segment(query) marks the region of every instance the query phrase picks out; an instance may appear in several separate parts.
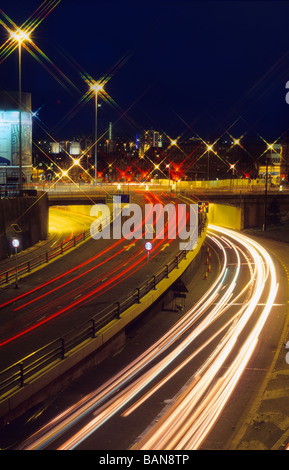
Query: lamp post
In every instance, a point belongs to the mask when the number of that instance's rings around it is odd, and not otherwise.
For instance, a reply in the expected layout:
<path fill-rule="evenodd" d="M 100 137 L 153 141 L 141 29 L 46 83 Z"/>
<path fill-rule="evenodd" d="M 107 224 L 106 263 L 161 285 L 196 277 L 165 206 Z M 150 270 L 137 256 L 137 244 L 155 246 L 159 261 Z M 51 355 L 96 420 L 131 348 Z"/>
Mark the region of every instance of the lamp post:
<path fill-rule="evenodd" d="M 95 186 L 97 183 L 97 118 L 98 98 L 98 93 L 103 90 L 103 85 L 97 82 L 95 82 L 91 84 L 90 87 L 91 92 L 94 92 L 95 100 Z"/>
<path fill-rule="evenodd" d="M 23 162 L 22 161 L 22 120 L 21 116 L 22 110 L 22 87 L 21 60 L 22 44 L 25 40 L 29 40 L 29 32 L 18 29 L 14 32 L 10 32 L 11 39 L 18 42 L 19 69 L 18 74 L 18 81 L 19 93 L 18 97 L 19 113 L 19 188 L 21 193 L 23 188 L 22 173 Z"/>
<path fill-rule="evenodd" d="M 21 75 L 21 45 L 22 41 L 20 39 L 18 43 L 19 67 L 19 182 L 20 194 L 23 188 L 22 171 L 22 115 L 22 96 Z"/>
<path fill-rule="evenodd" d="M 266 154 L 266 168 L 265 185 L 265 193 L 264 210 L 264 220 L 263 231 L 266 231 L 267 225 L 267 200 L 268 182 L 268 157 Z"/>
<path fill-rule="evenodd" d="M 171 187 L 170 181 L 171 177 L 171 164 L 170 163 L 165 166 L 169 169 L 169 190 Z"/>
<path fill-rule="evenodd" d="M 17 238 L 13 238 L 12 243 L 12 245 L 15 249 L 15 261 L 16 265 L 15 276 L 15 287 L 17 290 L 19 286 L 18 283 L 18 271 L 17 254 L 17 248 L 19 247 L 20 243 L 18 239 Z"/>
<path fill-rule="evenodd" d="M 210 180 L 210 152 L 212 149 L 212 145 L 208 145 L 207 143 L 208 162 L 207 163 L 207 177 L 209 183 Z"/>

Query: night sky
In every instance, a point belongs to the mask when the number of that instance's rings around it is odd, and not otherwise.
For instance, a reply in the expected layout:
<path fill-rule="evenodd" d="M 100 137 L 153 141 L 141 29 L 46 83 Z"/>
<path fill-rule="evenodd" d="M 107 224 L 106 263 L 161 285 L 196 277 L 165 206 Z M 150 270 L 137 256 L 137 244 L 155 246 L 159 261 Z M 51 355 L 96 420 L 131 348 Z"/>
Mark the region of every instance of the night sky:
<path fill-rule="evenodd" d="M 80 105 L 81 99 L 88 89 L 80 73 L 88 75 L 97 80 L 104 76 L 112 75 L 104 88 L 116 104 L 103 102 L 98 111 L 99 127 L 105 130 L 110 120 L 113 124 L 113 132 L 118 135 L 133 136 L 145 128 L 152 128 L 167 133 L 170 137 L 200 135 L 204 138 L 216 137 L 229 130 L 236 138 L 245 133 L 262 136 L 268 141 L 275 140 L 289 128 L 289 105 L 285 102 L 286 91 L 285 86 L 289 78 L 289 2 L 267 1 L 163 1 L 61 0 L 35 30 L 31 38 L 52 62 L 41 59 L 46 69 L 24 49 L 22 56 L 22 89 L 32 93 L 33 112 L 41 108 L 38 115 L 42 125 L 33 124 L 34 137 L 46 130 L 56 139 L 92 133 L 94 124 L 94 101 Z M 38 1 L 1 0 L 0 9 L 19 26 L 31 15 L 42 2 Z M 0 88 L 10 90 L 18 88 L 18 53 L 15 51 L 0 63 Z M 4 43 L 8 37 L 5 29 L 0 24 L 0 43 Z M 1 19 L 8 25 L 7 19 L 1 14 Z"/>

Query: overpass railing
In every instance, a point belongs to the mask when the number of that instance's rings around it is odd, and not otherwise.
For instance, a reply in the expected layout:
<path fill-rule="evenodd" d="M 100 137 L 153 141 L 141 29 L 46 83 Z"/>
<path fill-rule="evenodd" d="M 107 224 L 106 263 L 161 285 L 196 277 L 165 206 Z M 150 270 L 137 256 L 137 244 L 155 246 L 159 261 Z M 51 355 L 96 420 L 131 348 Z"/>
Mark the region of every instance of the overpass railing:
<path fill-rule="evenodd" d="M 149 279 L 140 285 L 126 297 L 100 311 L 94 316 L 84 323 L 69 332 L 65 335 L 56 339 L 43 347 L 23 358 L 1 372 L 0 373 L 0 395 L 2 399 L 10 395 L 17 390 L 22 387 L 30 380 L 41 376 L 43 371 L 63 360 L 73 350 L 89 339 L 95 338 L 100 330 L 106 326 L 112 321 L 120 318 L 121 314 L 130 307 L 140 302 L 143 297 L 151 291 L 156 289 L 158 284 L 174 270 L 178 268 L 179 263 L 187 257 L 187 251 L 180 251 L 169 263 L 164 266 Z M 207 222 L 203 217 L 199 224 L 199 237 L 204 232 Z"/>

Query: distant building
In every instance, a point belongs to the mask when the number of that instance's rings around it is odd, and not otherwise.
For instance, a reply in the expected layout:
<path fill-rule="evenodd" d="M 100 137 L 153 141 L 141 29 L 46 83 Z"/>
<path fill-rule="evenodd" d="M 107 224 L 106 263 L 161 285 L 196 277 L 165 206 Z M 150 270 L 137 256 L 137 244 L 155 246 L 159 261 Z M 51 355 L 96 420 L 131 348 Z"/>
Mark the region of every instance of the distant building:
<path fill-rule="evenodd" d="M 0 167 L 3 173 L 3 167 L 15 181 L 19 175 L 20 161 L 19 157 L 20 151 L 20 128 L 19 97 L 17 92 L 0 92 Z M 23 179 L 28 180 L 32 173 L 32 124 L 31 101 L 31 93 L 22 93 L 21 132 L 21 147 L 22 163 Z"/>
<path fill-rule="evenodd" d="M 259 174 L 261 178 L 266 178 L 266 170 L 267 172 L 269 181 L 273 184 L 283 184 L 289 182 L 289 143 L 286 141 L 280 141 L 279 143 L 273 144 L 268 146 L 268 150 L 265 153 L 259 166 Z"/>
<path fill-rule="evenodd" d="M 163 138 L 160 132 L 150 129 L 151 130 L 144 131 L 140 139 L 140 154 L 143 155 L 152 147 L 162 148 L 163 144 Z"/>

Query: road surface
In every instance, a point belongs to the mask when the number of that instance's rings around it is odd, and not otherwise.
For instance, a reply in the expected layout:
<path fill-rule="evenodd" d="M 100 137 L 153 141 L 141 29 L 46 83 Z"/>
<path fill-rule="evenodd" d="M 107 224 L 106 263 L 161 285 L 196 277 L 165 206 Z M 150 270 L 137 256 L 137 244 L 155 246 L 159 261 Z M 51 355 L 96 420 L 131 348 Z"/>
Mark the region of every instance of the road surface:
<path fill-rule="evenodd" d="M 232 396 L 237 393 L 240 380 L 257 350 L 266 324 L 278 305 L 278 281 L 274 263 L 270 255 L 260 244 L 239 233 L 210 226 L 209 243 L 220 259 L 220 269 L 210 287 L 184 315 L 147 348 L 133 358 L 113 376 L 56 416 L 18 447 L 22 449 L 141 449 L 160 450 L 164 449 L 185 450 L 202 448 L 220 421 Z M 159 406 L 159 412 L 152 418 L 151 409 L 156 413 L 155 399 Z"/>

